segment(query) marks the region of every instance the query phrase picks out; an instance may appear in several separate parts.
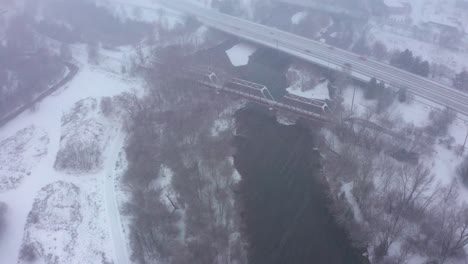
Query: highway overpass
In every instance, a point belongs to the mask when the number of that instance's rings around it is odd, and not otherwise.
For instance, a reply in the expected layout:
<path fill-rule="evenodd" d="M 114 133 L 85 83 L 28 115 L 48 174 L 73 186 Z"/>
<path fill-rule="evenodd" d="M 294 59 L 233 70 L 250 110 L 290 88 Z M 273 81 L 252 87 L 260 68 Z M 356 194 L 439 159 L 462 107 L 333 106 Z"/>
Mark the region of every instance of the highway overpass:
<path fill-rule="evenodd" d="M 468 116 L 468 95 L 450 87 L 380 62 L 343 50 L 331 47 L 325 44 L 273 28 L 239 18 L 227 15 L 184 0 L 157 0 L 157 2 L 171 9 L 196 16 L 200 21 L 208 26 L 236 36 L 249 41 L 284 52 L 309 62 L 335 70 L 344 70 L 349 71 L 350 75 L 356 79 L 367 82 L 373 77 L 390 85 L 397 88 L 407 88 L 409 92 L 443 106 L 447 106 L 459 113 Z"/>

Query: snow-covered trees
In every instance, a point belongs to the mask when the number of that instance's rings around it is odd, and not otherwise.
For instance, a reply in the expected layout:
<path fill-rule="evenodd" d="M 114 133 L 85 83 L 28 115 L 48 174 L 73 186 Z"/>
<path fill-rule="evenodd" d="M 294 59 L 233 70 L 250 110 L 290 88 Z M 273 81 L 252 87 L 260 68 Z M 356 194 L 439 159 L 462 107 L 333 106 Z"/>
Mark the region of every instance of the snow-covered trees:
<path fill-rule="evenodd" d="M 131 192 L 131 199 L 125 207 L 128 214 L 132 216 L 130 235 L 134 261 L 138 263 L 152 263 L 156 262 L 181 264 L 190 263 L 245 263 L 245 255 L 239 230 L 238 214 L 235 213 L 235 204 L 232 189 L 234 185 L 234 168 L 229 156 L 230 133 L 224 131 L 213 134 L 211 130 L 215 121 L 220 118 L 220 114 L 230 103 L 219 96 L 213 101 L 212 94 L 196 88 L 194 83 L 180 78 L 183 74 L 178 74 L 186 63 L 184 46 L 166 48 L 158 54 L 158 62 L 153 64 L 145 77 L 148 84 L 147 96 L 140 98 L 133 94 L 124 94 L 118 101 L 128 115 L 128 127 L 130 135 L 126 151 L 128 167 L 122 180 Z"/>
<path fill-rule="evenodd" d="M 385 139 L 386 135 L 382 133 L 371 133 L 358 129 L 349 129 L 343 125 L 336 133 L 342 143 L 334 147 L 338 151 L 325 160 L 325 166 L 324 171 L 329 181 L 333 193 L 342 193 L 343 185 L 352 186 L 350 191 L 352 200 L 357 206 L 350 202 L 350 198 L 335 196 L 333 210 L 342 224 L 350 231 L 351 236 L 357 245 L 369 247 L 371 259 L 376 263 L 406 263 L 406 258 L 412 254 L 416 254 L 436 263 L 443 263 L 451 258 L 466 258 L 466 253 L 463 249 L 468 243 L 467 205 L 459 202 L 458 195 L 458 187 L 456 181 L 447 186 L 441 186 L 429 169 L 421 163 L 407 163 L 393 159 L 386 149 L 393 148 L 396 139 Z M 466 164 L 461 164 L 460 173 L 464 175 Z M 352 211 L 351 218 L 348 211 Z M 428 144 L 421 142 L 417 144 Z"/>
<path fill-rule="evenodd" d="M 435 109 L 437 110 L 432 110 L 429 115 L 430 123 L 426 126 L 425 131 L 430 135 L 434 137 L 447 135 L 446 134 L 451 124 L 452 124 L 456 117 L 456 113 L 451 109 L 447 107 L 442 111 Z"/>

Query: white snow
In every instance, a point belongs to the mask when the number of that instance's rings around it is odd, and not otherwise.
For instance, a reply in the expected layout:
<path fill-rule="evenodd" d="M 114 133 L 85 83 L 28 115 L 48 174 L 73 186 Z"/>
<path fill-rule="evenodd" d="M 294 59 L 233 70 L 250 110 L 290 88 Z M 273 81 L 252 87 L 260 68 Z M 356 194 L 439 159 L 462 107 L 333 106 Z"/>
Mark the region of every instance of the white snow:
<path fill-rule="evenodd" d="M 291 18 L 291 23 L 295 25 L 297 25 L 301 23 L 308 15 L 309 14 L 305 11 L 300 11 L 302 12 L 298 12 L 294 14 Z"/>
<path fill-rule="evenodd" d="M 328 87 L 328 81 L 327 81 L 320 83 L 311 89 L 306 90 L 304 91 L 298 86 L 292 86 L 287 88 L 287 91 L 292 94 L 303 97 L 313 99 L 326 100 L 330 99 L 330 97 Z"/>
<path fill-rule="evenodd" d="M 221 132 L 225 131 L 230 128 L 230 124 L 231 125 L 228 120 L 218 119 L 217 119 L 214 124 L 214 125 L 211 130 L 211 136 L 218 136 Z"/>
<path fill-rule="evenodd" d="M 240 66 L 247 65 L 249 61 L 250 56 L 257 50 L 257 48 L 249 44 L 243 43 L 241 43 L 234 46 L 230 49 L 225 52 L 228 56 L 233 66 Z"/>
<path fill-rule="evenodd" d="M 352 183 L 347 183 L 342 186 L 341 190 L 345 195 L 346 199 L 350 205 L 353 213 L 354 219 L 359 223 L 363 222 L 364 220 L 360 209 L 358 204 L 355 199 L 351 191 L 353 187 L 353 183 L 351 182 Z"/>

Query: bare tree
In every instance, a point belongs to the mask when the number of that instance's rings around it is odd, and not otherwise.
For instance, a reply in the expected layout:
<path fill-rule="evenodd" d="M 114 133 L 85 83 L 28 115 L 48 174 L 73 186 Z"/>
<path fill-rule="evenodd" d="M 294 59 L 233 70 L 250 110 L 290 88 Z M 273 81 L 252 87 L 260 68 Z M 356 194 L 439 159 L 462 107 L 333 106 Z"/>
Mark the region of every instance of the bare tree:
<path fill-rule="evenodd" d="M 468 244 L 468 207 L 464 204 L 459 204 L 459 194 L 457 190 L 457 185 L 455 180 L 451 185 L 443 188 L 437 204 L 432 209 L 432 213 L 424 220 L 422 227 L 422 231 L 427 237 L 422 243 L 427 254 L 431 255 L 441 263 L 445 263 L 449 258 L 466 257 L 466 253 L 463 248 Z"/>

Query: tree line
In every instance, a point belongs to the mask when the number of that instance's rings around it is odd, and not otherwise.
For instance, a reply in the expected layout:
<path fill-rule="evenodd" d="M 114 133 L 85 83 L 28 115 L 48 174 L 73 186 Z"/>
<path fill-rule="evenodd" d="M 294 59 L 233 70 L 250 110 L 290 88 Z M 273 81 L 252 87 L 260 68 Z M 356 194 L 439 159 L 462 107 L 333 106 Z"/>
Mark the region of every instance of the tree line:
<path fill-rule="evenodd" d="M 59 80 L 65 68 L 59 56 L 50 50 L 34 32 L 33 23 L 26 15 L 19 15 L 14 17 L 9 21 L 5 36 L 5 42 L 0 45 L 0 116 L 5 114 L 17 107 L 23 104 L 31 102 L 37 94 L 45 90 L 50 85 Z"/>

